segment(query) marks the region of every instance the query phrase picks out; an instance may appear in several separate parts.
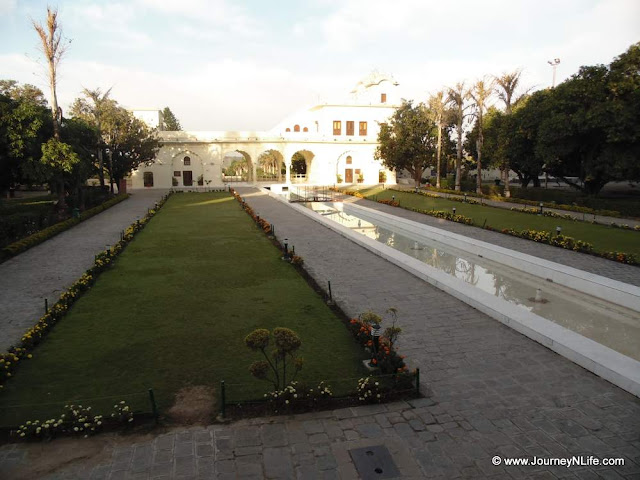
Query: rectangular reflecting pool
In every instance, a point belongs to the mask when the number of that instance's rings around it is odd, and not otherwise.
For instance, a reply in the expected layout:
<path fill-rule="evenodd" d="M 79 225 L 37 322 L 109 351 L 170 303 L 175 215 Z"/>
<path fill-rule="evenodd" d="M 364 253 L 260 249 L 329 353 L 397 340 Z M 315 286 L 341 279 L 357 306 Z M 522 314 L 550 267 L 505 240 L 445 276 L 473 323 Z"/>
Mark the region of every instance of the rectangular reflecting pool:
<path fill-rule="evenodd" d="M 356 233 L 372 239 L 416 259 L 489 294 L 559 325 L 636 360 L 640 360 L 640 312 L 604 300 L 547 280 L 529 273 L 417 234 L 401 233 L 392 224 L 377 216 L 358 211 L 350 211 L 344 204 L 314 203 L 303 204 L 308 208 Z"/>

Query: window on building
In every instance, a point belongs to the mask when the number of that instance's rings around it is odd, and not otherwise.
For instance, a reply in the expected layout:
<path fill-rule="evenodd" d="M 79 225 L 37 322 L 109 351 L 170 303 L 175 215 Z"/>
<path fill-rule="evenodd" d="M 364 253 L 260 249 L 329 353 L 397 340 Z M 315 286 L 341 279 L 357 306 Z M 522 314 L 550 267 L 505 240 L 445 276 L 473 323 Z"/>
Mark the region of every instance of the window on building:
<path fill-rule="evenodd" d="M 351 165 L 352 163 L 352 158 L 351 156 L 347 156 L 346 159 L 346 164 Z"/>
<path fill-rule="evenodd" d="M 286 132 L 291 132 L 291 130 L 288 126 L 286 129 Z"/>
<path fill-rule="evenodd" d="M 145 187 L 153 187 L 154 183 L 153 176 L 153 172 L 144 172 L 143 177 L 144 188 Z"/>
<path fill-rule="evenodd" d="M 347 121 L 346 124 L 346 135 L 354 136 L 354 121 Z"/>
<path fill-rule="evenodd" d="M 382 93 L 381 96 L 381 103 L 386 103 L 387 99 L 387 97 L 386 93 Z"/>
<path fill-rule="evenodd" d="M 174 171 L 173 174 L 174 177 L 181 177 L 181 171 Z"/>
<path fill-rule="evenodd" d="M 304 127 L 303 130 L 303 132 L 308 132 L 308 128 L 306 127 Z"/>
<path fill-rule="evenodd" d="M 185 166 L 189 166 L 191 165 L 190 161 L 191 161 L 190 157 L 186 156 L 185 155 L 183 162 L 184 160 L 184 164 Z"/>
<path fill-rule="evenodd" d="M 355 169 L 355 174 L 357 175 L 361 174 L 361 169 Z"/>
<path fill-rule="evenodd" d="M 359 135 L 362 136 L 366 136 L 367 134 L 367 122 L 359 122 Z"/>
<path fill-rule="evenodd" d="M 334 121 L 333 124 L 333 134 L 336 135 L 341 135 L 341 121 Z"/>
<path fill-rule="evenodd" d="M 300 127 L 299 125 L 295 125 L 294 128 L 294 132 L 300 132 Z"/>

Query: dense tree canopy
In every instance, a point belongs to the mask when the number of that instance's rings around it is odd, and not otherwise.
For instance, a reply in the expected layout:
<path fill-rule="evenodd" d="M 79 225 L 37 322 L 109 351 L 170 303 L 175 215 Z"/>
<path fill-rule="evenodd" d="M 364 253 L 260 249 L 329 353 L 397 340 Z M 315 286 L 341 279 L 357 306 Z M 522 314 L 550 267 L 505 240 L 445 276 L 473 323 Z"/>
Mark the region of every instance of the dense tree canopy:
<path fill-rule="evenodd" d="M 484 152 L 494 166 L 507 165 L 518 174 L 524 187 L 531 181 L 538 186 L 538 176 L 544 171 L 562 179 L 568 184 L 588 194 L 597 194 L 607 182 L 624 180 L 639 181 L 640 175 L 640 43 L 633 45 L 608 66 L 602 65 L 580 67 L 579 72 L 553 89 L 539 91 L 523 99 L 522 105 L 514 107 L 511 115 L 496 111 L 486 116 L 483 122 L 485 142 Z M 478 122 L 467 138 L 466 146 L 470 154 L 475 155 L 472 139 L 478 130 Z"/>
<path fill-rule="evenodd" d="M 380 130 L 377 141 L 381 144 L 376 149 L 375 158 L 380 159 L 389 170 L 407 170 L 412 176 L 418 186 L 424 171 L 429 165 L 434 165 L 437 153 L 437 143 L 438 136 L 437 127 L 434 121 L 434 116 L 424 104 L 413 105 L 411 101 L 404 101 L 402 105 L 398 107 L 388 122 L 380 125 Z"/>

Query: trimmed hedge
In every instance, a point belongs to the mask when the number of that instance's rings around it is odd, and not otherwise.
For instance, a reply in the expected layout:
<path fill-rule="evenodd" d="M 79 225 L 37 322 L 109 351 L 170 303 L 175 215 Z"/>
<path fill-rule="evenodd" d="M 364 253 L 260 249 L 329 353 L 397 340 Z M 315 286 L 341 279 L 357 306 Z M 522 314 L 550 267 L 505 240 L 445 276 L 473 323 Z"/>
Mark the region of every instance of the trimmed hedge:
<path fill-rule="evenodd" d="M 79 218 L 73 218 L 57 223 L 34 234 L 13 243 L 5 247 L 0 250 L 0 263 L 31 248 L 49 239 L 58 234 L 71 228 L 81 222 L 88 219 L 105 210 L 129 198 L 129 194 L 121 194 L 96 207 L 92 208 L 81 213 Z"/>

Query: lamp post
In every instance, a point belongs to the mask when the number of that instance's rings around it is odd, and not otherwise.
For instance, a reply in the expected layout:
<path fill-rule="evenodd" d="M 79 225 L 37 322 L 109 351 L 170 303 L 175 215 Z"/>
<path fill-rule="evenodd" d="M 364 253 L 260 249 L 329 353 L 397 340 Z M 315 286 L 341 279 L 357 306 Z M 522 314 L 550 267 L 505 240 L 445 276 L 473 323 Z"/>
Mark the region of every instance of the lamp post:
<path fill-rule="evenodd" d="M 374 323 L 370 326 L 372 327 L 372 332 L 371 332 L 373 344 L 372 355 L 372 360 L 370 363 L 371 366 L 377 366 L 373 364 L 373 360 L 376 356 L 379 348 L 379 338 L 381 334 L 381 328 L 378 323 Z"/>
<path fill-rule="evenodd" d="M 552 66 L 553 70 L 552 88 L 556 87 L 555 86 L 556 78 L 556 73 L 557 65 L 560 64 L 560 59 L 558 58 L 556 58 L 553 60 L 548 61 L 548 64 Z"/>
<path fill-rule="evenodd" d="M 563 229 L 559 226 L 557 226 L 556 229 L 556 235 L 560 235 L 562 230 Z"/>

